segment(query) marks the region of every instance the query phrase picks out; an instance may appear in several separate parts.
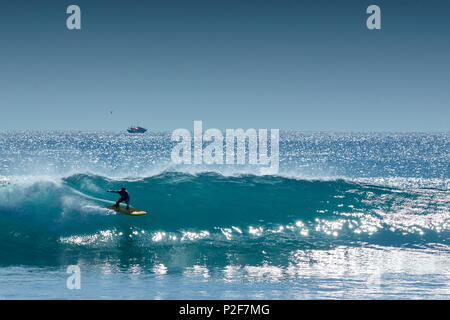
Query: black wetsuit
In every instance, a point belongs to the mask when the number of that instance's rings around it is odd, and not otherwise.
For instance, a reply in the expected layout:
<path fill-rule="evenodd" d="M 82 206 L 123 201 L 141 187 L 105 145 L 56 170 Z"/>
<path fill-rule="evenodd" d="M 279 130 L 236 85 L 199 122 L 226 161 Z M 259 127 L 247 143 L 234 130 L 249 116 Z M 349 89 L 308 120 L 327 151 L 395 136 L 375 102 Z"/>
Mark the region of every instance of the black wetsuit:
<path fill-rule="evenodd" d="M 116 207 L 118 207 L 120 203 L 124 201 L 127 205 L 127 209 L 129 209 L 130 196 L 126 190 L 121 190 L 117 191 L 111 191 L 109 192 L 118 193 L 120 195 L 120 199 L 116 202 Z"/>

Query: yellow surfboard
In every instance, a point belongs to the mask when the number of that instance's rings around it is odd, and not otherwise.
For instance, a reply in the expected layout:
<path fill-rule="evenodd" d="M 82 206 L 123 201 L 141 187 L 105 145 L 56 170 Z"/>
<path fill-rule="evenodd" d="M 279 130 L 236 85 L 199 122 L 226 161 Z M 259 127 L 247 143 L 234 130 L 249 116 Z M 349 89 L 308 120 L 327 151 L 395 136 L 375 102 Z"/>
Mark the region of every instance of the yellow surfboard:
<path fill-rule="evenodd" d="M 133 216 L 137 216 L 144 215 L 148 212 L 140 210 L 130 207 L 127 211 L 126 207 L 122 206 L 116 207 L 115 205 L 111 205 L 107 207 L 107 208 L 121 213 Z"/>

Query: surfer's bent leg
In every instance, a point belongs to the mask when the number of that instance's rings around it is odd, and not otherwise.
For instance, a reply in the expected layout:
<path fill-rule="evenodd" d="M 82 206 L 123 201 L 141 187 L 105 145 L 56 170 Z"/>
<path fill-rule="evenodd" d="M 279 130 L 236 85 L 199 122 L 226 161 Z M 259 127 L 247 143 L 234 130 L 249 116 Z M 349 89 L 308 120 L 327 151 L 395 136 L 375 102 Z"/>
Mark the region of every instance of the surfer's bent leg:
<path fill-rule="evenodd" d="M 128 199 L 126 200 L 125 201 L 125 202 L 127 206 L 128 207 L 126 207 L 128 211 L 129 209 L 129 199 Z"/>
<path fill-rule="evenodd" d="M 114 206 L 119 207 L 119 204 L 126 199 L 120 198 L 116 203 L 116 205 Z"/>

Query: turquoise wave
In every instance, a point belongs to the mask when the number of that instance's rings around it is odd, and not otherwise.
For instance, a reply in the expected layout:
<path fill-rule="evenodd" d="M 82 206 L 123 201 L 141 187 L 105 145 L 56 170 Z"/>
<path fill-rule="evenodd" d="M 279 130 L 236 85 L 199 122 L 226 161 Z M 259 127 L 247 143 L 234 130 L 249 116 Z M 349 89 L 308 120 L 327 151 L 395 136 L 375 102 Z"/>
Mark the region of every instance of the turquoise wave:
<path fill-rule="evenodd" d="M 243 263 L 255 264 L 268 262 L 283 265 L 289 264 L 289 258 L 295 250 L 319 249 L 340 246 L 431 246 L 448 244 L 450 220 L 449 209 L 450 191 L 431 189 L 401 189 L 343 180 L 304 180 L 281 177 L 248 175 L 228 176 L 212 173 L 193 175 L 175 172 L 166 172 L 155 176 L 139 179 L 116 179 L 90 174 L 75 174 L 57 181 L 36 181 L 32 183 L 9 183 L 0 188 L 0 251 L 2 264 L 59 264 L 81 259 L 87 263 L 109 260 L 150 262 L 163 261 L 165 266 L 180 267 L 197 262 L 222 266 L 230 263 L 230 259 Z M 104 208 L 117 199 L 115 195 L 106 193 L 106 189 L 119 189 L 124 186 L 129 190 L 133 207 L 148 211 L 146 216 L 132 217 L 116 213 Z"/>

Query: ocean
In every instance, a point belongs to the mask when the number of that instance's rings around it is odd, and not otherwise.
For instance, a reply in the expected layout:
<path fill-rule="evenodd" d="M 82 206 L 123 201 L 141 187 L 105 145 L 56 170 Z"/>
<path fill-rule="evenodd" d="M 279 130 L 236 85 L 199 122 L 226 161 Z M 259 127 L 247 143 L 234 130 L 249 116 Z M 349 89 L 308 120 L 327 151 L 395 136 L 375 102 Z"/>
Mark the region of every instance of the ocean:
<path fill-rule="evenodd" d="M 149 131 L 143 134 L 109 132 L 43 131 L 0 131 L 0 299 L 450 299 L 450 133 L 347 133 L 280 131 L 279 152 L 279 173 L 271 175 L 261 175 L 258 167 L 250 165 L 175 165 L 170 161 L 173 145 L 170 131 Z M 131 206 L 148 211 L 146 216 L 132 217 L 105 209 L 118 198 L 105 190 L 116 190 L 125 186 L 131 195 Z M 78 266 L 79 287 L 71 288 L 69 266 Z"/>

